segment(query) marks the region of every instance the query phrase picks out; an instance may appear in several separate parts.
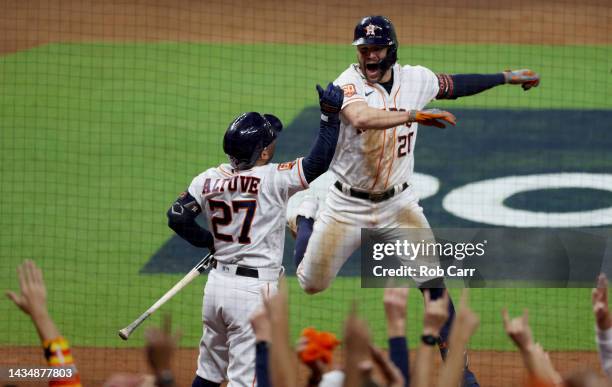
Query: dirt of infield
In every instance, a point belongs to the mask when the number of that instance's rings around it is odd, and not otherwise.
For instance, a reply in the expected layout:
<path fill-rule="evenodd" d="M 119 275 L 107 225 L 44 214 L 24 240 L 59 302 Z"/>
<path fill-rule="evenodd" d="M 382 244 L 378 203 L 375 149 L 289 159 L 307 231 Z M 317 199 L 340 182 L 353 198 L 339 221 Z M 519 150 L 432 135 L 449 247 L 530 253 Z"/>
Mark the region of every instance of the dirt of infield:
<path fill-rule="evenodd" d="M 88 347 L 78 347 L 73 349 L 79 371 L 84 385 L 89 386 L 101 385 L 111 374 L 119 372 L 136 373 L 148 370 L 143 349 L 92 348 Z M 479 351 L 470 351 L 470 367 L 476 374 L 482 386 L 511 386 L 519 384 L 525 377 L 523 364 L 517 352 Z M 598 358 L 596 352 L 552 352 L 551 357 L 556 367 L 563 373 L 586 367 L 598 369 Z M 2 367 L 9 366 L 29 366 L 44 365 L 40 348 L 28 347 L 2 347 L 0 351 L 0 357 L 3 361 Z M 184 386 L 190 385 L 193 378 L 198 351 L 196 348 L 178 350 L 174 360 L 174 368 L 177 372 L 178 386 Z M 15 385 L 29 386 L 38 384 L 31 382 L 22 382 Z M 300 378 L 305 381 L 306 372 L 303 368 L 300 373 Z M 440 360 L 436 355 L 436 363 L 433 369 L 439 369 Z M 412 362 L 415 358 L 415 352 L 411 351 L 410 356 Z M 337 353 L 336 360 L 341 356 Z"/>
<path fill-rule="evenodd" d="M 338 0 L 295 0 L 289 1 L 263 0 L 254 2 L 247 0 L 176 1 L 170 0 L 111 0 L 100 2 L 89 0 L 7 0 L 2 2 L 2 12 L 0 16 L 0 54 L 13 52 L 53 42 L 146 41 L 237 42 L 331 43 L 345 44 L 351 41 L 354 25 L 359 18 L 368 14 L 390 15 L 397 28 L 400 44 L 430 44 L 443 43 L 500 44 L 509 43 L 532 44 L 612 44 L 612 8 L 608 0 L 442 0 L 434 2 L 423 0 L 407 2 L 399 0 L 382 1 L 372 0 L 347 2 Z"/>

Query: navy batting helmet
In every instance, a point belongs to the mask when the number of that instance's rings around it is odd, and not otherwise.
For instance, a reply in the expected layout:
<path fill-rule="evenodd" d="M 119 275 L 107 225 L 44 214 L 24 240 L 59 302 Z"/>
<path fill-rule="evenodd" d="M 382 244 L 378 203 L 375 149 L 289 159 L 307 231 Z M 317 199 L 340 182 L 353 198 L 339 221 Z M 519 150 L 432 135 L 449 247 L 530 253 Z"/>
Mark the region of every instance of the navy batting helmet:
<path fill-rule="evenodd" d="M 372 45 L 385 46 L 389 47 L 387 55 L 379 65 L 384 72 L 394 64 L 397 60 L 397 56 L 398 42 L 394 27 L 390 20 L 384 16 L 366 16 L 356 26 L 354 32 L 354 39 L 352 44 L 356 46 L 363 45 Z"/>
<path fill-rule="evenodd" d="M 238 170 L 242 170 L 251 168 L 259 158 L 263 149 L 269 145 L 276 139 L 278 134 L 282 129 L 282 123 L 278 118 L 270 114 L 262 115 L 256 112 L 249 112 L 239 115 L 229 126 L 224 136 L 223 147 L 225 153 L 229 156 L 232 166 Z"/>

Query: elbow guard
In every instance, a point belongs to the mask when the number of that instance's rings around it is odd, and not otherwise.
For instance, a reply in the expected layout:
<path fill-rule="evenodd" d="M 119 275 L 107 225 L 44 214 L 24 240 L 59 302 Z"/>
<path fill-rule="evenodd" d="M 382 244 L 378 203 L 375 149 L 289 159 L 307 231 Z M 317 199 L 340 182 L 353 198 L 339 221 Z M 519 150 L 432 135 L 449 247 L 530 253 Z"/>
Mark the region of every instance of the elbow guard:
<path fill-rule="evenodd" d="M 193 197 L 187 192 L 183 192 L 172 205 L 167 212 L 168 222 L 169 226 L 174 229 L 171 225 L 177 225 L 189 223 L 195 219 L 202 211 L 202 209 Z"/>
<path fill-rule="evenodd" d="M 184 192 L 179 197 L 172 205 L 167 212 L 168 222 L 168 226 L 181 237 L 194 246 L 204 248 L 208 248 L 214 252 L 214 240 L 212 234 L 207 230 L 199 226 L 195 219 L 202 211 L 201 208 L 192 196 L 188 192 Z"/>

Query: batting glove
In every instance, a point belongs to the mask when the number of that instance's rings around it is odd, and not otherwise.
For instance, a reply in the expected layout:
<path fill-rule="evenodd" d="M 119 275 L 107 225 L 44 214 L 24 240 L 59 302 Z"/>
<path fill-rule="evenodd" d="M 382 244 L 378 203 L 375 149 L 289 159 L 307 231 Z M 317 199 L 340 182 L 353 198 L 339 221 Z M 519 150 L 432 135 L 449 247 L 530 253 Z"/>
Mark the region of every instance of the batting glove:
<path fill-rule="evenodd" d="M 330 82 L 325 90 L 319 85 L 316 86 L 319 96 L 320 106 L 322 114 L 328 116 L 333 115 L 337 115 L 340 111 L 342 107 L 343 102 L 344 94 L 341 88 L 334 85 Z"/>
<path fill-rule="evenodd" d="M 531 70 L 527 69 L 522 69 L 518 70 L 508 70 L 504 71 L 505 82 L 511 84 L 520 84 L 522 88 L 526 91 L 533 87 L 538 87 L 540 80 L 540 75 Z"/>
<path fill-rule="evenodd" d="M 448 123 L 454 126 L 456 123 L 456 117 L 451 113 L 443 110 L 437 109 L 428 109 L 420 111 L 414 110 L 409 111 L 409 118 L 407 123 L 417 122 L 424 125 L 429 126 L 435 126 L 441 128 L 446 128 L 444 122 Z"/>

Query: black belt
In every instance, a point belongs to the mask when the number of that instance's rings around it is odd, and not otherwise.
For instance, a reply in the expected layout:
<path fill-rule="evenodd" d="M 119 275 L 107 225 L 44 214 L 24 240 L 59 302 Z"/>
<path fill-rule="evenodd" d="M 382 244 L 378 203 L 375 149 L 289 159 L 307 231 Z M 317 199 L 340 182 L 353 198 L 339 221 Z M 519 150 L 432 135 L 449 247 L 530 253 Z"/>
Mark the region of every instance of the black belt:
<path fill-rule="evenodd" d="M 237 267 L 235 273 L 236 275 L 241 276 L 255 278 L 259 278 L 258 271 L 257 269 L 250 268 L 242 266 L 237 265 Z M 216 269 L 217 267 L 217 260 L 213 258 L 212 264 L 211 262 L 212 267 Z"/>
<path fill-rule="evenodd" d="M 376 203 L 384 201 L 389 199 L 397 194 L 394 187 L 386 191 L 378 193 L 372 193 L 365 191 L 357 190 L 351 187 L 349 191 L 350 196 L 355 197 L 360 199 L 369 200 Z M 336 181 L 334 185 L 337 189 L 343 192 L 343 185 L 340 181 Z M 402 192 L 410 185 L 405 181 L 401 186 L 401 188 L 398 193 Z"/>

